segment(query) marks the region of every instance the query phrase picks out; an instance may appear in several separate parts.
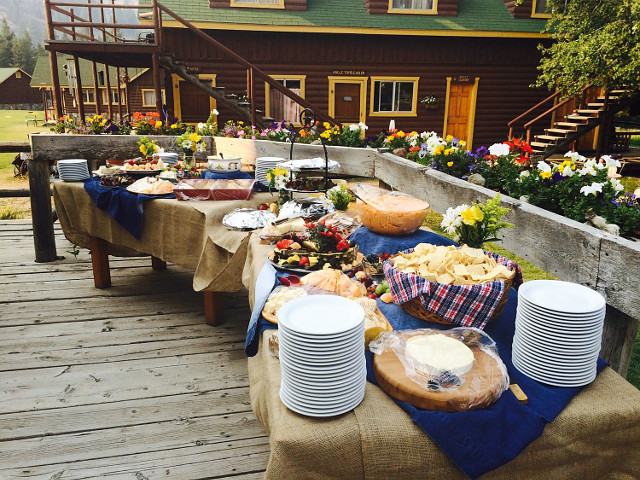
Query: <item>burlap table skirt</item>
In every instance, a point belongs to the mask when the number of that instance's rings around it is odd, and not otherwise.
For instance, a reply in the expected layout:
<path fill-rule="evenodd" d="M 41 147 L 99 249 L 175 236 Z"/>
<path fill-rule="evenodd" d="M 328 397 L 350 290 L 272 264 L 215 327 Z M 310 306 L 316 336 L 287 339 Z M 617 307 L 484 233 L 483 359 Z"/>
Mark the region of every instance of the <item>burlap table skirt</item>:
<path fill-rule="evenodd" d="M 452 479 L 468 479 L 426 434 L 378 387 L 367 383 L 365 399 L 354 411 L 333 419 L 315 419 L 296 414 L 285 407 L 278 396 L 281 378 L 279 361 L 269 353 L 268 338 L 277 331 L 269 330 L 263 333 L 258 354 L 248 360 L 251 402 L 254 413 L 270 435 L 271 454 L 266 474 L 266 479 L 281 480 L 288 479 L 413 480 L 417 478 Z M 497 469 L 484 475 L 482 479 L 568 479 L 616 479 L 635 480 L 640 478 L 640 392 L 610 368 L 605 368 L 591 385 L 585 388 L 552 423 L 547 425 L 543 434 L 526 448 L 517 458 Z M 273 248 L 260 244 L 256 236 L 251 236 L 243 280 L 250 290 L 250 304 L 254 306 L 253 286 L 264 263 L 264 257 Z"/>
<path fill-rule="evenodd" d="M 120 256 L 148 254 L 183 267 L 194 272 L 193 287 L 195 291 L 236 291 L 242 289 L 242 271 L 245 263 L 250 232 L 228 231 L 222 224 L 223 216 L 237 208 L 254 208 L 261 202 L 273 201 L 276 197 L 269 193 L 253 194 L 248 201 L 181 201 L 169 199 L 158 199 L 145 202 L 142 234 L 139 240 L 134 237 L 103 211 L 97 208 L 85 191 L 82 183 L 55 182 L 53 196 L 57 213 L 65 236 L 69 241 L 81 247 L 89 248 L 89 235 L 101 238 L 110 243 L 110 254 Z"/>

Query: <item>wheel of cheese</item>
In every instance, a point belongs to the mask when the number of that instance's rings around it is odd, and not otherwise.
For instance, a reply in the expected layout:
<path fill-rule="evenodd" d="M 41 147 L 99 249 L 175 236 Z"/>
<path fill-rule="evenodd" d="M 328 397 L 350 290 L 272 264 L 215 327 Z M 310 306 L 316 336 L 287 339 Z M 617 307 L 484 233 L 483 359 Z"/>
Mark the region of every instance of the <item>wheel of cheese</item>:
<path fill-rule="evenodd" d="M 417 384 L 406 375 L 404 366 L 393 351 L 388 350 L 379 355 L 375 355 L 374 362 L 374 371 L 376 379 L 381 389 L 394 398 L 408 403 L 422 409 L 450 412 L 482 408 L 493 403 L 501 396 L 504 386 L 504 380 L 501 368 L 497 360 L 477 347 L 471 346 L 475 359 L 472 368 L 462 377 L 463 383 L 460 387 L 442 391 L 431 391 Z"/>

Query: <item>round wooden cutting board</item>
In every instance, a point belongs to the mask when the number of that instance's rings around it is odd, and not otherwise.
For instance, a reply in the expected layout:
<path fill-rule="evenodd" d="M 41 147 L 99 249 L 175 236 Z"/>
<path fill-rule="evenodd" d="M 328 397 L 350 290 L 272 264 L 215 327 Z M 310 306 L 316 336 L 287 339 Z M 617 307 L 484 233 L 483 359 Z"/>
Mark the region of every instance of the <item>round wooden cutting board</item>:
<path fill-rule="evenodd" d="M 475 357 L 475 362 L 471 370 L 462 377 L 463 383 L 460 387 L 445 391 L 431 391 L 419 385 L 407 377 L 404 366 L 392 350 L 388 350 L 379 355 L 375 355 L 374 362 L 374 372 L 380 388 L 391 396 L 399 400 L 407 402 L 416 407 L 427 410 L 436 410 L 450 412 L 482 408 L 495 402 L 500 396 L 504 387 L 502 372 L 497 361 L 492 357 L 477 347 L 471 347 Z"/>

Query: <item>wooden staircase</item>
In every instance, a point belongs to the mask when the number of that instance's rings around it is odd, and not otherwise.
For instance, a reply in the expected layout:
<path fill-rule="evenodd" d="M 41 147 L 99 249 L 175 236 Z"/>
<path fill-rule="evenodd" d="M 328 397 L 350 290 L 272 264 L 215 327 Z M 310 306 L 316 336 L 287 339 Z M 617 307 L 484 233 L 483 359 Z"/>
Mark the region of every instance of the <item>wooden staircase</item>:
<path fill-rule="evenodd" d="M 638 95 L 638 90 L 614 90 L 609 93 L 608 97 L 598 96 L 594 100 L 580 106 L 572 112 L 566 115 L 559 121 L 554 121 L 552 128 L 544 128 L 544 134 L 536 134 L 531 141 L 531 129 L 534 124 L 555 111 L 573 99 L 567 99 L 557 104 L 524 125 L 526 130 L 527 140 L 531 145 L 534 157 L 545 159 L 554 154 L 566 151 L 571 148 L 572 144 L 596 127 L 602 124 L 606 115 L 612 115 L 621 110 Z M 509 138 L 513 138 L 515 122 L 521 119 L 545 103 L 550 101 L 559 95 L 559 91 L 552 95 L 510 122 Z M 583 95 L 590 86 L 583 88 Z"/>

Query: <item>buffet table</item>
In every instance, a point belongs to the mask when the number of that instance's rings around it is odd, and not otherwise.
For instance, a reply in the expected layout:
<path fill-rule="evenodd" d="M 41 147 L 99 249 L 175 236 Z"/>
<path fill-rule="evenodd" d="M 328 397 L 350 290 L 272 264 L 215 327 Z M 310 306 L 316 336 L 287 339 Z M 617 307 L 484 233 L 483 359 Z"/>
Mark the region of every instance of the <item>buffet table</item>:
<path fill-rule="evenodd" d="M 127 256 L 151 255 L 154 268 L 161 269 L 165 262 L 171 262 L 194 272 L 193 285 L 194 290 L 204 292 L 207 323 L 215 324 L 220 321 L 220 292 L 233 292 L 243 288 L 241 278 L 247 251 L 249 232 L 230 231 L 222 225 L 222 219 L 225 214 L 237 208 L 256 207 L 258 203 L 274 200 L 270 193 L 254 193 L 249 200 L 188 202 L 171 199 L 154 199 L 144 203 L 144 220 L 140 238 L 137 239 L 120 225 L 104 211 L 96 207 L 81 183 L 55 182 L 53 190 L 53 196 L 60 223 L 67 239 L 78 246 L 91 249 L 95 285 L 99 288 L 105 288 L 111 285 L 109 270 L 108 255 Z"/>
<path fill-rule="evenodd" d="M 315 419 L 293 413 L 282 404 L 279 394 L 281 376 L 279 362 L 269 351 L 268 340 L 277 331 L 268 330 L 262 333 L 257 355 L 249 359 L 250 395 L 254 413 L 270 434 L 271 455 L 265 478 L 363 479 L 468 478 L 389 396 L 373 384 L 367 383 L 364 401 L 353 411 L 332 419 Z M 595 478 L 640 478 L 640 392 L 608 367 L 601 372 L 593 383 L 580 392 L 556 418 L 544 428 L 543 434 L 526 447 L 514 460 L 486 474 L 481 478 L 552 478 L 556 479 Z M 263 259 L 272 247 L 261 245 L 256 237 L 250 238 L 243 280 L 249 288 L 252 308 L 255 301 L 255 285 L 264 264 Z M 512 292 L 509 300 L 512 311 L 517 299 L 516 292 Z M 509 390 L 503 395 L 513 395 Z"/>

